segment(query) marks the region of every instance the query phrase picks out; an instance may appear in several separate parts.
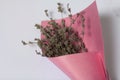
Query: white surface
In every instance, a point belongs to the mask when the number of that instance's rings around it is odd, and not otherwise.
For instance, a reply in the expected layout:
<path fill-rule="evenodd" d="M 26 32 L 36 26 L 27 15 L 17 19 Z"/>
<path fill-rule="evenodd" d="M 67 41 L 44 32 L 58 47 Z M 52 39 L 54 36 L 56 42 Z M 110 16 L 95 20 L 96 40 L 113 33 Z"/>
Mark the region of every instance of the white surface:
<path fill-rule="evenodd" d="M 44 14 L 44 9 L 54 10 L 54 13 L 56 12 L 56 3 L 59 2 L 63 3 L 64 5 L 68 3 L 69 2 L 72 8 L 73 14 L 85 8 L 94 1 L 92 0 L 0 0 L 0 80 L 70 80 L 66 75 L 45 58 L 43 58 L 40 56 L 36 55 L 34 51 L 37 47 L 28 46 L 24 46 L 21 44 L 21 40 L 32 40 L 36 37 L 39 37 L 39 31 L 38 31 L 34 28 L 34 24 L 36 23 L 40 23 L 41 20 L 47 19 L 45 15 Z M 120 80 L 120 61 L 120 48 L 120 35 L 119 37 L 120 31 L 120 0 L 97 0 L 98 8 L 101 19 L 101 20 L 103 27 L 103 31 L 105 46 L 105 54 L 107 67 L 110 73 L 112 80 Z M 55 15 L 56 18 L 60 18 L 59 14 L 54 14 Z M 82 4 L 80 5 L 77 4 Z"/>

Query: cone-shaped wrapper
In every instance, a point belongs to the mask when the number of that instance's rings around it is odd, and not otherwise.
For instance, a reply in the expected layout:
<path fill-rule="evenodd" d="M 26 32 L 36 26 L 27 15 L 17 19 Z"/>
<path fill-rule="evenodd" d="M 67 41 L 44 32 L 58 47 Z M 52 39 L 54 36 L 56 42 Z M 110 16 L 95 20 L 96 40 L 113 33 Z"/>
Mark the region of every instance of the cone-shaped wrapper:
<path fill-rule="evenodd" d="M 85 29 L 84 42 L 88 50 L 88 52 L 86 53 L 80 53 L 68 55 L 60 56 L 61 57 L 48 58 L 57 66 L 65 73 L 72 79 L 70 80 L 108 80 L 107 77 L 107 76 L 104 63 L 104 51 L 102 35 L 101 26 L 97 9 L 96 2 L 94 1 L 91 5 L 81 12 L 80 13 L 84 15 L 85 19 Z M 81 23 L 80 19 L 77 19 L 77 20 L 73 25 L 74 30 L 78 31 L 79 34 L 81 34 L 81 29 L 80 25 Z M 70 20 L 69 18 L 65 18 L 66 25 L 68 25 L 70 24 Z M 48 21 L 42 21 L 42 25 L 44 26 L 47 25 Z M 60 18 L 59 20 L 55 20 L 59 23 L 61 20 Z M 73 16 L 74 18 L 77 14 Z"/>

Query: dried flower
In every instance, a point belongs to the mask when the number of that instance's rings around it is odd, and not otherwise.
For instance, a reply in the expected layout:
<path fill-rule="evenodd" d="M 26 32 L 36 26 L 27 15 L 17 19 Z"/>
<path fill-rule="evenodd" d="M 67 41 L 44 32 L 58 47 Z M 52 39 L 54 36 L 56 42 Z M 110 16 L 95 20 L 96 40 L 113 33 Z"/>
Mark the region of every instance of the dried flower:
<path fill-rule="evenodd" d="M 56 3 L 60 6 L 62 4 L 60 3 Z"/>
<path fill-rule="evenodd" d="M 61 3 L 57 3 L 58 5 L 58 12 L 63 13 L 63 8 Z"/>
<path fill-rule="evenodd" d="M 48 14 L 48 10 L 44 10 L 46 16 L 48 17 L 49 15 Z"/>
<path fill-rule="evenodd" d="M 67 9 L 70 14 L 71 14 L 71 8 L 69 6 L 69 2 L 67 5 Z"/>
<path fill-rule="evenodd" d="M 37 55 L 42 54 L 36 50 L 35 49 L 36 54 L 39 54 Z"/>
<path fill-rule="evenodd" d="M 40 29 L 40 25 L 39 24 L 35 24 L 35 27 L 38 29 Z"/>
<path fill-rule="evenodd" d="M 27 43 L 26 42 L 22 40 L 23 41 L 21 41 L 23 45 L 27 45 Z"/>
<path fill-rule="evenodd" d="M 82 29 L 81 33 L 84 38 L 85 30 L 84 32 L 85 24 L 85 19 L 83 15 L 81 15 L 81 20 L 82 24 L 81 22 Z"/>

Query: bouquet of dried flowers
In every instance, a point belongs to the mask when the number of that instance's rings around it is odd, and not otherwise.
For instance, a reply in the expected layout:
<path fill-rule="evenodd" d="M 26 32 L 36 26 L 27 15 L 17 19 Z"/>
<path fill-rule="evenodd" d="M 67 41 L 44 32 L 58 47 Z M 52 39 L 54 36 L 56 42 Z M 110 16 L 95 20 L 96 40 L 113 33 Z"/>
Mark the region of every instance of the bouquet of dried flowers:
<path fill-rule="evenodd" d="M 68 18 L 64 18 L 63 19 L 64 9 L 61 3 L 58 3 L 58 12 L 61 13 L 62 19 L 61 19 L 58 21 L 52 18 L 50 15 L 48 10 L 45 10 L 45 15 L 51 20 L 47 21 L 47 25 L 43 25 L 46 24 L 46 23 L 41 23 L 41 25 L 37 24 L 34 26 L 38 29 L 39 29 L 42 34 L 41 35 L 41 39 L 36 37 L 34 42 L 29 41 L 29 42 L 22 41 L 22 42 L 24 45 L 31 44 L 37 44 L 40 48 L 42 51 L 42 53 L 36 50 L 36 53 L 46 57 L 51 61 L 64 72 L 72 79 L 70 80 L 110 80 L 110 79 L 106 70 L 104 62 L 103 53 L 104 55 L 103 45 L 100 27 L 100 23 L 98 14 L 96 4 L 94 1 L 88 8 L 84 10 L 87 14 L 85 15 L 81 13 L 77 13 L 76 15 L 72 15 L 71 10 L 71 9 L 69 6 L 69 4 L 67 4 Z M 88 35 L 87 31 L 89 31 L 90 28 L 90 34 Z M 79 22 L 77 21 L 80 20 L 80 22 L 79 24 L 75 24 Z M 69 18 L 69 23 L 68 25 L 67 21 Z M 87 22 L 86 24 L 84 23 Z M 78 30 L 75 29 L 80 29 Z M 87 23 L 87 27 L 86 25 Z"/>
<path fill-rule="evenodd" d="M 83 41 L 84 35 L 84 31 L 85 23 L 84 25 L 85 20 L 84 16 L 82 14 L 78 13 L 77 14 L 77 15 L 74 19 L 71 13 L 71 7 L 70 9 L 69 4 L 67 4 L 67 11 L 69 12 L 68 16 L 71 22 L 70 21 L 69 27 L 66 23 L 64 19 L 61 19 L 61 23 L 57 23 L 54 19 L 49 16 L 48 10 L 45 10 L 45 12 L 46 16 L 51 20 L 48 23 L 48 25 L 44 26 L 37 24 L 34 26 L 38 29 L 39 29 L 44 37 L 43 39 L 36 39 L 35 37 L 35 42 L 31 42 L 31 41 L 27 43 L 24 41 L 21 42 L 25 45 L 28 44 L 38 43 L 37 44 L 40 48 L 41 50 L 42 48 L 42 56 L 50 57 L 54 57 L 70 54 L 86 52 L 89 50 L 86 47 L 84 42 Z M 79 17 L 80 18 L 82 22 L 81 22 L 82 24 L 78 27 L 82 27 L 81 36 L 78 35 L 78 32 L 73 29 L 72 26 L 76 21 Z M 61 3 L 57 3 L 58 7 L 58 11 L 62 16 L 64 13 L 64 8 L 63 8 Z M 39 53 L 40 55 L 40 52 L 36 51 L 38 55 Z"/>

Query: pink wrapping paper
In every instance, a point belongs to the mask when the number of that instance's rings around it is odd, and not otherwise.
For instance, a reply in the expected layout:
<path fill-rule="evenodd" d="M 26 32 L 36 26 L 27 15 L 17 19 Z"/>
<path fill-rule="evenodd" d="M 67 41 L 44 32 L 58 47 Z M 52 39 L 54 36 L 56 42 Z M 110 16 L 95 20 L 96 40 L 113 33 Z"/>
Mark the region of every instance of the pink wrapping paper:
<path fill-rule="evenodd" d="M 101 63 L 101 58 L 99 58 L 99 54 L 101 54 L 101 52 L 89 52 L 87 53 L 82 53 L 81 55 L 81 53 L 69 55 L 58 57 L 54 58 L 50 58 L 51 61 L 56 65 L 63 71 L 72 79 L 70 80 L 106 80 L 105 73 L 103 65 L 102 61 Z"/>
<path fill-rule="evenodd" d="M 104 51 L 102 35 L 101 26 L 99 17 L 96 5 L 96 4 L 95 0 L 91 5 L 84 10 L 79 13 L 83 14 L 86 20 L 85 21 L 85 31 L 84 40 L 85 44 L 88 49 L 88 52 L 86 53 L 80 53 L 68 55 L 61 56 L 59 57 L 49 58 L 50 62 L 51 61 L 67 75 L 72 79 L 70 80 L 109 80 L 108 77 L 105 67 L 104 62 Z M 81 30 L 80 23 L 80 19 L 78 19 L 74 25 L 72 26 L 80 35 Z M 70 19 L 68 18 L 64 18 L 66 22 L 66 25 L 69 25 L 70 23 Z M 44 26 L 47 25 L 48 21 L 42 21 L 42 25 Z M 61 20 L 60 18 L 59 20 L 55 20 L 59 23 Z M 76 15 L 75 13 L 74 18 Z"/>

